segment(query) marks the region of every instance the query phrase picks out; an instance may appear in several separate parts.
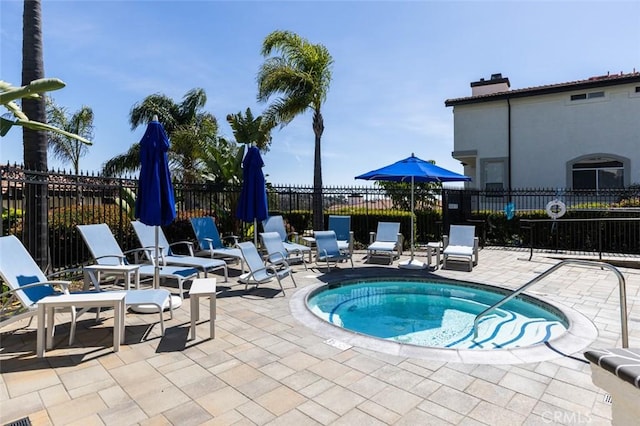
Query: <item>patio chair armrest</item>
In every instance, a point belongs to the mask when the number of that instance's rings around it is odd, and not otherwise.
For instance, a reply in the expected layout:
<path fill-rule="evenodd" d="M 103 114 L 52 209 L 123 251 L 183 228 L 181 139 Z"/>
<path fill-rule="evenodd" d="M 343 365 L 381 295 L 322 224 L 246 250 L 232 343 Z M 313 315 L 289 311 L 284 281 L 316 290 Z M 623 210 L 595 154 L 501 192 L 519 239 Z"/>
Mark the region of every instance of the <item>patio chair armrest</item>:
<path fill-rule="evenodd" d="M 141 252 L 148 260 L 153 260 L 153 253 L 155 250 L 155 246 L 151 246 L 147 247 L 141 247 L 128 250 L 124 252 L 124 259 L 126 259 L 126 255 L 133 254 L 135 263 L 140 263 Z M 159 247 L 159 250 L 162 251 L 162 247 Z"/>
<path fill-rule="evenodd" d="M 290 254 L 298 255 L 302 256 L 303 254 L 302 250 L 297 248 L 292 248 L 287 252 Z"/>
<path fill-rule="evenodd" d="M 268 275 L 274 276 L 277 275 L 277 270 L 274 266 L 270 265 L 264 265 L 266 266 L 253 270 L 251 270 L 247 279 L 256 279 L 254 278 L 256 274 L 262 271 L 266 271 Z"/>
<path fill-rule="evenodd" d="M 376 238 L 376 232 L 372 231 L 370 231 L 369 234 L 369 244 L 373 244 L 375 242 Z"/>
<path fill-rule="evenodd" d="M 442 249 L 445 249 L 449 244 L 449 239 L 448 235 L 443 235 L 443 240 Z"/>
<path fill-rule="evenodd" d="M 63 292 L 69 294 L 68 288 L 72 282 L 70 281 L 43 281 L 35 283 L 23 285 L 18 288 L 14 289 L 10 289 L 0 294 L 0 300 L 4 300 L 7 296 L 8 297 L 12 295 L 18 291 L 47 285 L 52 286 L 60 286 Z"/>
<path fill-rule="evenodd" d="M 224 243 L 227 239 L 228 240 L 230 241 L 226 244 L 230 247 L 234 247 L 239 241 L 239 237 L 235 235 L 228 235 L 220 238 L 223 240 Z"/>
<path fill-rule="evenodd" d="M 146 247 L 141 247 L 128 250 L 123 252 L 125 256 L 121 256 L 125 258 L 126 258 L 126 255 L 130 254 L 134 253 L 133 254 L 141 252 L 150 252 L 151 250 L 155 250 L 155 246 L 148 246 Z M 159 250 L 162 250 L 163 247 L 159 246 Z"/>
<path fill-rule="evenodd" d="M 404 238 L 403 234 L 399 233 L 397 235 L 397 250 L 399 255 L 402 255 L 403 250 Z"/>
<path fill-rule="evenodd" d="M 279 252 L 275 252 L 267 255 L 266 258 L 267 261 L 272 264 L 277 264 L 286 263 L 286 257 L 283 253 Z"/>
<path fill-rule="evenodd" d="M 190 241 L 185 240 L 183 241 L 179 241 L 172 243 L 168 244 L 170 248 L 174 246 L 186 246 L 189 254 L 189 256 L 194 256 L 194 251 L 193 246 L 194 248 L 194 243 Z"/>
<path fill-rule="evenodd" d="M 325 249 L 317 249 L 317 257 L 319 258 L 324 257 L 325 259 L 328 255 L 327 250 Z"/>
<path fill-rule="evenodd" d="M 60 286 L 63 292 L 64 293 L 68 294 L 69 292 L 68 288 L 72 283 L 72 281 L 62 280 L 50 280 L 42 282 L 38 284 L 45 285 L 56 286 Z"/>
<path fill-rule="evenodd" d="M 142 252 L 144 250 L 145 256 L 150 263 L 155 264 L 156 254 L 156 246 L 148 246 L 137 249 L 133 249 L 128 251 L 127 253 L 131 252 L 134 253 L 135 263 L 139 263 L 139 256 L 135 252 L 137 251 Z M 166 267 L 166 262 L 164 250 L 164 246 L 157 246 L 161 266 L 165 265 Z"/>
<path fill-rule="evenodd" d="M 126 256 L 121 255 L 117 254 L 112 254 L 114 255 L 105 255 L 99 256 L 93 259 L 95 260 L 111 258 L 115 258 L 120 260 L 120 264 L 125 264 L 126 262 Z"/>
<path fill-rule="evenodd" d="M 129 250 L 126 251 L 125 254 L 129 254 L 133 253 L 134 255 L 138 252 L 143 252 L 146 254 L 154 254 L 156 247 L 157 246 L 144 246 L 146 247 L 141 247 Z M 162 252 L 164 248 L 163 246 L 158 246 L 158 251 Z"/>
<path fill-rule="evenodd" d="M 278 267 L 277 269 L 275 265 L 267 265 L 263 268 L 267 271 L 267 273 L 272 275 L 274 276 L 278 275 Z M 277 265 L 279 266 L 284 265 L 282 266 L 288 267 L 288 263 L 285 261 L 284 261 L 280 264 Z"/>
<path fill-rule="evenodd" d="M 52 279 L 58 276 L 62 275 L 66 275 L 74 273 L 78 275 L 82 275 L 84 271 L 83 272 L 83 268 L 69 268 L 71 269 L 67 269 L 51 273 L 46 275 L 47 279 L 51 280 Z M 56 281 L 63 281 L 63 280 L 53 280 Z M 64 282 L 66 282 L 66 280 L 64 280 Z"/>
<path fill-rule="evenodd" d="M 214 249 L 213 240 L 212 238 L 205 237 L 201 239 L 208 244 L 208 248 L 200 247 L 204 250 L 208 250 L 212 253 Z"/>
<path fill-rule="evenodd" d="M 220 239 L 224 247 L 234 247 L 239 241 L 239 237 L 234 235 L 229 235 L 227 236 L 220 236 Z M 205 237 L 201 239 L 209 244 L 208 250 L 212 251 L 216 248 L 215 247 L 213 243 L 214 239 Z M 230 242 L 225 242 L 228 241 Z"/>
<path fill-rule="evenodd" d="M 353 253 L 354 247 L 354 231 L 349 231 L 348 251 L 351 255 Z"/>

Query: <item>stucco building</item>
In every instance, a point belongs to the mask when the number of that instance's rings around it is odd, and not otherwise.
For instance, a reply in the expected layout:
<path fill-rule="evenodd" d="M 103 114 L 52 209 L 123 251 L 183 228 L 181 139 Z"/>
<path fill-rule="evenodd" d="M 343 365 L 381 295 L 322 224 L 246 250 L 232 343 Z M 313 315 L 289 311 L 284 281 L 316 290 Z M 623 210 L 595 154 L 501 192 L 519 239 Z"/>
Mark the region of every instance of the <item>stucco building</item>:
<path fill-rule="evenodd" d="M 640 183 L 640 71 L 631 73 L 609 74 L 577 81 L 520 89 L 512 89 L 509 79 L 499 74 L 471 83 L 471 96 L 446 100 L 445 105 L 454 109 L 454 149 L 452 156 L 464 165 L 464 174 L 473 178 L 473 182 L 467 183 L 468 188 L 482 189 L 555 188 L 580 189 L 619 188 Z"/>

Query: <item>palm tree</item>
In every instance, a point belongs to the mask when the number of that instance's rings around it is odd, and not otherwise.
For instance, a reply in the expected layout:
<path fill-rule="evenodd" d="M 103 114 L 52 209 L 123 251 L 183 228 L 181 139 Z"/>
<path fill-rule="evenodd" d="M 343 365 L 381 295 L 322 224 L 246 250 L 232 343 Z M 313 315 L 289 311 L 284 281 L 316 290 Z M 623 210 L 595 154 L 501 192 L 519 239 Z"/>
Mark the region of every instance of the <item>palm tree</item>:
<path fill-rule="evenodd" d="M 313 229 L 324 230 L 323 211 L 321 153 L 321 138 L 324 128 L 321 107 L 327 96 L 331 79 L 332 58 L 325 46 L 312 43 L 292 32 L 277 30 L 268 35 L 264 40 L 261 53 L 266 59 L 258 72 L 258 101 L 265 102 L 272 96 L 280 96 L 263 112 L 267 120 L 284 126 L 289 123 L 297 116 L 309 110 L 313 111 L 313 128 L 315 136 L 313 194 L 312 206 L 313 214 Z M 272 52 L 280 54 L 271 57 Z"/>
<path fill-rule="evenodd" d="M 243 112 L 227 115 L 226 119 L 232 129 L 235 141 L 221 137 L 208 147 L 205 163 L 206 172 L 204 174 L 205 179 L 217 183 L 229 185 L 240 185 L 242 180 L 242 163 L 245 151 L 244 146 L 255 144 L 262 152 L 268 152 L 272 138 L 270 133 L 275 125 L 261 116 L 255 117 L 248 107 L 243 117 Z"/>
<path fill-rule="evenodd" d="M 24 223 L 24 241 L 30 253 L 39 266 L 44 270 L 48 264 L 48 192 L 46 172 L 48 168 L 47 159 L 47 135 L 45 131 L 33 130 L 24 126 L 23 131 L 23 151 L 24 165 L 27 172 L 26 197 L 26 205 Z M 44 78 L 44 69 L 42 35 L 41 0 L 25 0 L 23 12 L 22 80 L 21 85 L 25 86 L 35 80 Z M 28 118 L 46 124 L 46 113 L 44 97 L 37 98 L 23 98 L 22 103 L 22 110 Z"/>
<path fill-rule="evenodd" d="M 191 122 L 199 115 L 207 100 L 206 93 L 203 88 L 193 88 L 185 94 L 181 103 L 177 104 L 170 98 L 163 94 L 154 94 L 147 97 L 141 102 L 135 105 L 130 112 L 130 122 L 132 131 L 139 126 L 147 124 L 155 114 L 169 135 L 180 125 L 186 124 Z"/>
<path fill-rule="evenodd" d="M 190 182 L 197 176 L 200 166 L 197 160 L 201 157 L 208 140 L 217 137 L 218 126 L 217 121 L 212 114 L 201 111 L 206 102 L 206 92 L 200 88 L 191 90 L 184 95 L 182 103 L 178 104 L 165 95 L 161 94 L 150 95 L 132 108 L 130 115 L 130 122 L 132 130 L 151 121 L 154 116 L 162 123 L 172 143 L 169 156 L 173 173 L 178 177 L 183 178 Z M 140 165 L 139 154 L 139 143 L 134 143 L 126 153 L 117 156 L 107 161 L 103 167 L 103 174 L 113 176 L 138 170 Z"/>
<path fill-rule="evenodd" d="M 208 157 L 208 147 L 212 146 L 218 138 L 218 126 L 216 118 L 212 115 L 208 113 L 200 114 L 189 123 L 180 125 L 174 129 L 170 136 L 171 138 L 170 165 L 174 173 L 175 178 L 185 183 L 194 183 L 201 179 L 202 174 L 205 169 L 204 162 Z"/>
<path fill-rule="evenodd" d="M 87 106 L 83 106 L 77 111 L 70 116 L 66 108 L 56 105 L 52 98 L 47 98 L 47 122 L 70 133 L 79 135 L 89 140 L 93 138 L 93 123 L 94 115 L 92 109 Z M 53 152 L 55 157 L 63 161 L 70 162 L 76 175 L 78 175 L 80 170 L 80 160 L 88 151 L 88 146 L 77 139 L 57 133 L 49 133 L 49 147 Z"/>
<path fill-rule="evenodd" d="M 250 108 L 247 108 L 244 117 L 241 111 L 235 114 L 228 114 L 226 119 L 232 129 L 234 137 L 237 143 L 246 144 L 255 144 L 262 152 L 267 152 L 272 141 L 271 130 L 275 127 L 275 123 L 269 121 L 263 116 L 254 117 Z"/>

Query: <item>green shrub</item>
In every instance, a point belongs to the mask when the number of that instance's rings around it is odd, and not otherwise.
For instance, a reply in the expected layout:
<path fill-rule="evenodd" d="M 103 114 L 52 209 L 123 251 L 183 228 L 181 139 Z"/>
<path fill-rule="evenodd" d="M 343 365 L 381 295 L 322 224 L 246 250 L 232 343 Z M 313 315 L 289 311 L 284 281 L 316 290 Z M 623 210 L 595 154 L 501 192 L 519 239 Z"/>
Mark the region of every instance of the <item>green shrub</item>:
<path fill-rule="evenodd" d="M 83 224 L 106 223 L 124 251 L 138 246 L 137 241 L 126 212 L 116 205 L 112 204 L 105 204 L 101 205 L 59 207 L 49 213 L 49 245 L 54 269 L 78 265 L 90 260 L 90 255 L 81 236 L 77 230 L 76 225 Z"/>
<path fill-rule="evenodd" d="M 11 208 L 7 209 L 3 208 L 2 211 L 2 229 L 4 235 L 8 235 L 10 230 L 13 230 L 12 234 L 16 233 L 17 228 L 20 228 L 19 231 L 21 232 L 21 227 L 23 212 L 21 209 L 17 209 Z"/>

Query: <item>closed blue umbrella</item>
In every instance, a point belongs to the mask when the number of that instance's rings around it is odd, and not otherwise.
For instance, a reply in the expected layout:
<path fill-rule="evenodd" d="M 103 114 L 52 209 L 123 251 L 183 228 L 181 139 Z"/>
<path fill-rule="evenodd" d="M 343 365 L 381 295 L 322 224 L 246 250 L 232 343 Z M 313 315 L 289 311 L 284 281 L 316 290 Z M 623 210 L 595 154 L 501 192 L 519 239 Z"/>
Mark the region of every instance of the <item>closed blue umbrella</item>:
<path fill-rule="evenodd" d="M 148 124 L 146 131 L 140 142 L 140 158 L 141 168 L 139 178 L 135 209 L 135 216 L 144 224 L 157 227 L 170 224 L 176 216 L 174 193 L 168 163 L 167 153 L 170 145 L 168 137 L 161 123 L 160 124 L 155 116 Z M 155 257 L 156 273 L 154 277 L 154 286 L 157 287 L 159 283 L 159 271 L 158 228 L 156 228 L 156 248 Z"/>
<path fill-rule="evenodd" d="M 243 182 L 237 210 L 237 217 L 246 222 L 254 222 L 254 241 L 257 246 L 257 222 L 266 219 L 268 215 L 265 178 L 262 169 L 264 165 L 259 149 L 255 146 L 250 146 L 247 151 L 243 160 Z"/>
<path fill-rule="evenodd" d="M 409 157 L 392 164 L 355 177 L 355 179 L 388 181 L 403 182 L 411 182 L 411 259 L 407 262 L 401 262 L 398 266 L 409 268 L 424 268 L 425 266 L 422 262 L 414 261 L 414 182 L 443 182 L 470 181 L 471 178 L 440 167 L 434 164 L 416 157 L 413 154 Z"/>

